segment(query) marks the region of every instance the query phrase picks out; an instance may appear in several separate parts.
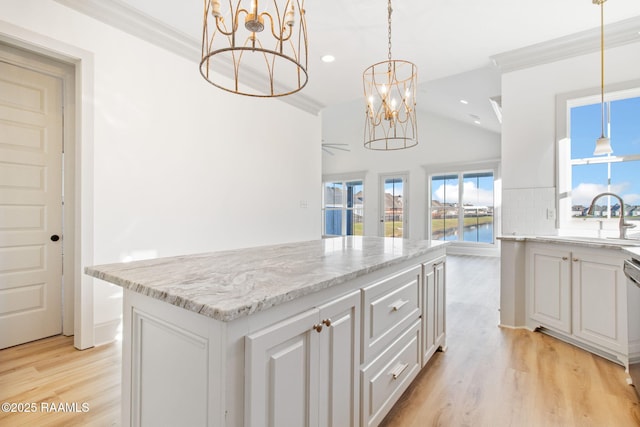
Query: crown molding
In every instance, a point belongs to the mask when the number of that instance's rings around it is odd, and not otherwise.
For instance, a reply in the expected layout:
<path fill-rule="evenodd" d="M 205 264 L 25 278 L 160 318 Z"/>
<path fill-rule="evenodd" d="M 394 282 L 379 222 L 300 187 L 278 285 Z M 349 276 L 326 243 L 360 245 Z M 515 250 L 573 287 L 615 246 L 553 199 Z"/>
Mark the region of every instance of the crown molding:
<path fill-rule="evenodd" d="M 600 47 L 600 27 L 584 31 L 563 37 L 502 53 L 489 57 L 502 73 L 514 71 L 599 51 Z M 611 48 L 633 43 L 640 42 L 640 16 L 613 23 L 605 26 L 605 48 Z"/>
<path fill-rule="evenodd" d="M 196 63 L 199 67 L 201 56 L 201 42 L 132 7 L 120 0 L 55 0 L 56 2 L 97 20 L 157 46 Z M 292 95 L 276 98 L 284 102 L 309 113 L 317 115 L 324 106 L 308 96 L 299 92 Z M 264 79 L 255 73 L 244 83 L 251 87 L 262 87 L 258 84 Z M 223 73 L 231 79 L 234 73 L 230 63 Z"/>

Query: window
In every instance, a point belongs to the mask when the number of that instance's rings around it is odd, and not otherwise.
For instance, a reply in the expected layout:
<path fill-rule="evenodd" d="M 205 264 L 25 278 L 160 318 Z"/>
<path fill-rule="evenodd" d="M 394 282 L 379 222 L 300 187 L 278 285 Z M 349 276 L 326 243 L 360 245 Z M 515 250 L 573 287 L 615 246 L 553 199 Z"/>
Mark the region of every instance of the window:
<path fill-rule="evenodd" d="M 325 182 L 323 185 L 323 235 L 363 235 L 363 224 L 364 202 L 363 182 L 361 180 L 353 181 L 337 181 Z"/>
<path fill-rule="evenodd" d="M 430 207 L 431 239 L 438 240 L 456 241 L 494 244 L 494 171 L 483 171 L 481 172 L 461 172 L 430 176 L 430 190 L 431 188 Z"/>
<path fill-rule="evenodd" d="M 592 97 L 571 100 L 567 102 L 568 116 L 568 138 L 559 142 L 560 155 L 559 176 L 565 178 L 559 182 L 560 202 L 561 228 L 595 228 L 594 223 L 583 221 L 593 198 L 599 193 L 610 192 L 620 195 L 625 202 L 623 208 L 615 197 L 603 197 L 596 201 L 594 215 L 605 220 L 609 219 L 616 223 L 605 228 L 616 230 L 622 208 L 628 220 L 640 224 L 640 121 L 637 116 L 640 111 L 640 89 L 618 93 L 607 94 L 609 98 L 605 103 L 605 126 L 611 141 L 613 153 L 605 156 L 593 156 L 595 141 L 601 134 L 601 101 Z"/>
<path fill-rule="evenodd" d="M 380 234 L 384 237 L 407 237 L 407 207 L 406 192 L 407 176 L 402 174 L 395 176 L 380 175 L 380 181 L 381 185 L 380 206 L 382 217 L 380 222 L 382 229 Z"/>

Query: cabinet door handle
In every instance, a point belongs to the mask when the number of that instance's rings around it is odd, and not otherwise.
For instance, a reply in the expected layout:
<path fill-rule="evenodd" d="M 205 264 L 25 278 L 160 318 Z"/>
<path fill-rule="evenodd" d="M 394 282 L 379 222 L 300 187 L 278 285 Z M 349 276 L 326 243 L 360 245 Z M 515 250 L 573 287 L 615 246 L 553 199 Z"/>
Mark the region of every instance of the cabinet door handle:
<path fill-rule="evenodd" d="M 406 300 L 402 300 L 400 299 L 396 301 L 389 305 L 389 308 L 391 308 L 391 311 L 398 311 L 405 305 L 410 301 Z"/>
<path fill-rule="evenodd" d="M 390 374 L 394 380 L 398 379 L 399 377 L 405 370 L 408 366 L 408 364 L 405 364 L 399 363 L 389 372 L 389 376 Z"/>
<path fill-rule="evenodd" d="M 568 257 L 564 256 L 563 255 L 562 260 L 567 261 L 568 259 Z"/>
<path fill-rule="evenodd" d="M 315 324 L 312 329 L 313 329 L 317 332 L 319 333 L 321 332 L 323 327 L 322 324 Z"/>
<path fill-rule="evenodd" d="M 573 258 L 574 263 L 575 262 L 578 262 L 580 260 L 577 258 Z"/>
<path fill-rule="evenodd" d="M 332 323 L 331 319 L 329 318 L 322 320 L 322 323 L 328 327 L 330 327 Z"/>

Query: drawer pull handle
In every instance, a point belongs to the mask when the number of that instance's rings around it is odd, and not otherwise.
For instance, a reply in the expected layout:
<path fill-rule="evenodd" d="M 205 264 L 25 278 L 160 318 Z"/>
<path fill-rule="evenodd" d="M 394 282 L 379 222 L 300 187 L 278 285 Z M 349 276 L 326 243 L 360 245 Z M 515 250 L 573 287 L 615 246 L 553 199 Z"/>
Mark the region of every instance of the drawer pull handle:
<path fill-rule="evenodd" d="M 400 300 L 402 299 L 398 300 L 389 305 L 389 308 L 391 308 L 391 311 L 398 311 L 405 305 L 410 301 L 406 300 Z"/>
<path fill-rule="evenodd" d="M 399 378 L 399 377 L 405 370 L 408 366 L 408 364 L 404 364 L 398 363 L 389 373 L 392 377 L 395 380 Z"/>

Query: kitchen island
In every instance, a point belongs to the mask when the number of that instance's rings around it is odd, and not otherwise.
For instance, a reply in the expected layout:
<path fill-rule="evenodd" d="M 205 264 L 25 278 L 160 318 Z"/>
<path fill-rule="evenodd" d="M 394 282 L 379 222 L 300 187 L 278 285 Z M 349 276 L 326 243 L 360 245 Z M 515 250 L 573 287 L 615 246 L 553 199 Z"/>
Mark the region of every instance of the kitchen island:
<path fill-rule="evenodd" d="M 436 350 L 445 347 L 445 242 L 350 236 L 287 244 L 90 267 L 86 267 L 86 274 L 124 287 L 123 369 L 122 406 L 123 425 L 298 426 L 312 425 L 371 426 L 378 424 Z"/>

